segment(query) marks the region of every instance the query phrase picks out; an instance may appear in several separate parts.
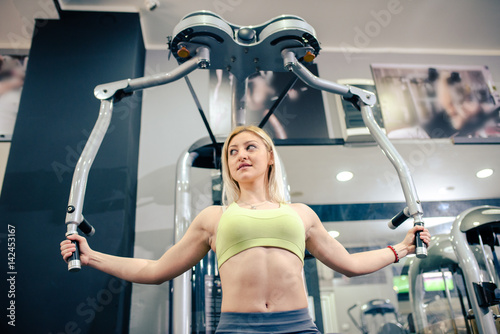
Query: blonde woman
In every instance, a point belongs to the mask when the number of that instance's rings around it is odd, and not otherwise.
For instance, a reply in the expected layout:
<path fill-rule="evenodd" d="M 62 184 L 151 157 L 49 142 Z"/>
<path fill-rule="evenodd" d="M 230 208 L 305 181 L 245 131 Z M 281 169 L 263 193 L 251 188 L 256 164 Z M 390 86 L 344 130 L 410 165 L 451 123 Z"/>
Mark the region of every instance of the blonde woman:
<path fill-rule="evenodd" d="M 223 206 L 212 206 L 205 209 L 194 219 L 183 238 L 173 246 L 158 260 L 123 258 L 96 252 L 89 247 L 85 238 L 73 234 L 60 244 L 62 256 L 65 260 L 76 250 L 69 240 L 78 240 L 80 247 L 81 263 L 128 281 L 147 284 L 161 284 L 185 272 L 202 259 L 209 250 L 213 250 L 217 256 L 223 294 L 220 321 L 216 333 L 320 333 L 308 314 L 308 305 L 302 273 L 305 249 L 330 268 L 348 276 L 362 275 L 376 271 L 415 251 L 414 240 L 416 231 L 421 231 L 420 237 L 427 244 L 430 240 L 430 233 L 422 227 L 414 227 L 409 230 L 402 242 L 391 247 L 362 253 L 349 254 L 339 242 L 328 234 L 316 214 L 305 204 L 289 204 L 285 202 L 280 172 L 279 160 L 275 158 L 275 148 L 271 139 L 262 129 L 252 126 L 236 128 L 228 137 L 222 150 L 223 179 L 224 185 Z"/>

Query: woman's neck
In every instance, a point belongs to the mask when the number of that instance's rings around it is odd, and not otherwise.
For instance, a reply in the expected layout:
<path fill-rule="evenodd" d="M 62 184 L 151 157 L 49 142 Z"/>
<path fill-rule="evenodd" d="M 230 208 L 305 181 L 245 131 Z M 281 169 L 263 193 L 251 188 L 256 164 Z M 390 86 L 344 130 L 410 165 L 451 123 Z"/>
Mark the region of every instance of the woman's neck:
<path fill-rule="evenodd" d="M 267 187 L 263 186 L 256 186 L 244 185 L 240 184 L 240 195 L 238 200 L 243 202 L 252 204 L 261 202 L 270 201 L 269 191 L 268 193 Z"/>

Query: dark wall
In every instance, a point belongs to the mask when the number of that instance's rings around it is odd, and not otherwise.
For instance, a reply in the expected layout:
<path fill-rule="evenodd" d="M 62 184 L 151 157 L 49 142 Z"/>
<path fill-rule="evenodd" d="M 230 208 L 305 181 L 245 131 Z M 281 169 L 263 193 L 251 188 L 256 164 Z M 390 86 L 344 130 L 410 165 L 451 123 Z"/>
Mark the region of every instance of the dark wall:
<path fill-rule="evenodd" d="M 78 273 L 69 273 L 60 255 L 59 244 L 64 238 L 66 230 L 64 220 L 74 166 L 98 117 L 100 103 L 93 95 L 93 89 L 97 84 L 143 75 L 145 52 L 138 14 L 123 13 L 62 12 L 60 20 L 39 22 L 34 33 L 25 83 L 0 200 L 0 251 L 1 333 L 128 333 L 131 288 L 130 284 L 87 267 Z M 111 254 L 125 256 L 133 256 L 141 95 L 137 93 L 116 104 L 110 127 L 90 172 L 83 214 L 96 229 L 96 234 L 88 240 L 92 248 Z M 14 302 L 15 310 L 10 305 Z"/>

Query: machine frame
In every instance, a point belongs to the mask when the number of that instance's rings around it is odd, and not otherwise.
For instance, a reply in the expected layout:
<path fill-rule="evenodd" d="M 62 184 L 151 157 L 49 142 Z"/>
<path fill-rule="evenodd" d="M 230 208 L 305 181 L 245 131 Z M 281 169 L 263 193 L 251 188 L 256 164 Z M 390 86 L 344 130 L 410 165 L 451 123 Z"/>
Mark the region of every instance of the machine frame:
<path fill-rule="evenodd" d="M 362 113 L 363 120 L 377 143 L 396 169 L 401 183 L 407 206 L 390 221 L 390 227 L 395 228 L 410 217 L 414 220 L 414 225 L 423 225 L 423 210 L 408 166 L 376 122 L 371 107 L 377 102 L 374 93 L 359 88 L 340 84 L 317 77 L 307 69 L 306 64 L 313 61 L 320 51 L 319 42 L 316 38 L 314 29 L 300 17 L 289 15 L 284 15 L 274 18 L 259 26 L 239 26 L 229 23 L 216 14 L 208 11 L 198 11 L 185 16 L 175 28 L 169 43 L 170 50 L 179 63 L 178 67 L 170 72 L 139 78 L 129 79 L 98 85 L 94 91 L 95 97 L 101 101 L 99 116 L 86 145 L 75 167 L 67 209 L 66 218 L 67 235 L 78 234 L 78 229 L 90 237 L 94 232 L 94 228 L 87 222 L 82 214 L 86 187 L 89 171 L 110 123 L 114 102 L 131 95 L 135 91 L 166 84 L 184 78 L 196 69 L 222 69 L 232 72 L 237 79 L 233 89 L 233 126 L 238 125 L 245 107 L 238 102 L 245 93 L 244 80 L 255 71 L 288 71 L 293 73 L 301 80 L 311 87 L 336 94 L 349 101 Z M 188 150 L 180 158 L 177 170 L 175 230 L 175 242 L 180 241 L 190 223 L 189 198 L 189 167 L 193 162 L 193 156 Z M 190 325 L 189 320 L 190 307 L 182 302 L 189 298 L 189 277 L 187 273 L 174 280 L 175 291 L 174 296 L 174 333 L 187 333 Z M 68 259 L 68 271 L 79 271 L 81 267 L 78 249 L 78 245 L 75 241 L 78 250 Z M 426 246 L 417 235 L 417 257 L 426 257 Z M 218 145 L 206 122 L 214 149 Z"/>

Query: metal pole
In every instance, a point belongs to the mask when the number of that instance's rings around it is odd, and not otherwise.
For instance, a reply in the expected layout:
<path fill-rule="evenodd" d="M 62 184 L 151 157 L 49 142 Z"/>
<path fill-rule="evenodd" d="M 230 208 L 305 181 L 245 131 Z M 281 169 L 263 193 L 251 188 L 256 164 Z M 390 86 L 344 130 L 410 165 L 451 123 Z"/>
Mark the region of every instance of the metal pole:
<path fill-rule="evenodd" d="M 477 326 L 480 334 L 485 334 L 496 333 L 496 329 L 493 314 L 489 307 L 481 307 L 475 294 L 474 283 L 479 283 L 487 281 L 482 273 L 476 258 L 467 240 L 466 233 L 461 231 L 460 227 L 465 216 L 477 208 L 473 208 L 463 212 L 455 219 L 450 232 L 452 244 L 458 259 L 459 266 L 461 267 L 466 285 L 467 292 L 470 298 L 471 305 L 473 310 Z"/>
<path fill-rule="evenodd" d="M 233 130 L 236 126 L 246 125 L 246 96 L 248 84 L 248 80 L 238 80 L 236 77 L 232 82 L 232 98 L 231 105 L 232 113 L 231 126 Z"/>
<path fill-rule="evenodd" d="M 94 95 L 99 99 L 107 99 L 116 95 L 116 93 L 121 91 L 127 94 L 131 93 L 135 91 L 166 84 L 177 80 L 187 75 L 198 68 L 207 68 L 210 63 L 210 50 L 206 47 L 198 47 L 196 56 L 190 59 L 178 67 L 167 73 L 156 74 L 146 77 L 131 79 L 127 79 L 95 86 Z"/>
<path fill-rule="evenodd" d="M 89 172 L 97 153 L 111 121 L 113 105 L 113 98 L 101 101 L 100 110 L 98 118 L 75 168 L 72 181 L 65 222 L 67 226 L 67 231 L 66 235 L 74 234 L 78 234 L 77 227 L 84 219 L 82 213 L 85 194 L 88 177 Z M 80 261 L 77 255 L 73 254 L 68 261 L 68 271 L 79 271 L 81 267 Z"/>
<path fill-rule="evenodd" d="M 190 180 L 190 171 L 194 158 L 194 153 L 190 153 L 186 150 L 181 156 L 177 164 L 176 178 L 175 205 L 174 236 L 174 243 L 179 242 L 187 230 L 191 222 L 191 203 Z M 191 333 L 191 269 L 175 278 L 173 282 L 173 332 L 176 334 L 187 334 Z"/>
<path fill-rule="evenodd" d="M 496 276 L 495 276 L 491 267 L 491 264 L 487 257 L 486 251 L 484 245 L 480 231 L 479 230 L 477 231 L 479 243 L 481 248 L 484 260 L 485 265 L 491 281 L 496 283 Z"/>
<path fill-rule="evenodd" d="M 413 218 L 415 224 L 423 225 L 422 216 L 423 212 L 410 171 L 404 160 L 377 124 L 370 106 L 376 103 L 375 95 L 371 92 L 366 91 L 359 88 L 342 85 L 319 78 L 310 72 L 305 66 L 298 62 L 293 51 L 285 49 L 281 52 L 285 68 L 297 75 L 301 80 L 311 87 L 340 95 L 354 103 L 360 108 L 365 125 L 367 126 L 375 140 L 394 166 L 398 174 L 403 190 L 407 204 L 409 213 Z M 416 253 L 417 257 L 425 257 L 428 253 L 425 245 L 419 237 L 419 232 L 415 239 L 417 248 Z"/>
<path fill-rule="evenodd" d="M 424 297 L 425 293 L 423 281 L 423 274 L 422 259 L 412 259 L 409 266 L 408 276 L 409 282 L 409 293 L 410 303 L 412 306 L 412 314 L 415 327 L 417 333 L 423 333 L 425 329 L 428 325 L 427 317 L 425 312 L 424 303 Z"/>
<path fill-rule="evenodd" d="M 455 318 L 455 311 L 454 313 L 451 297 L 451 295 L 446 279 L 444 268 L 440 268 L 444 284 L 445 289 L 445 293 L 447 300 L 449 308 L 449 313 L 454 331 L 456 333 L 458 333 L 457 326 Z"/>

